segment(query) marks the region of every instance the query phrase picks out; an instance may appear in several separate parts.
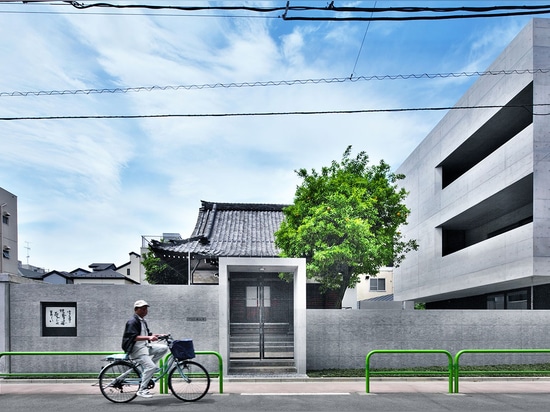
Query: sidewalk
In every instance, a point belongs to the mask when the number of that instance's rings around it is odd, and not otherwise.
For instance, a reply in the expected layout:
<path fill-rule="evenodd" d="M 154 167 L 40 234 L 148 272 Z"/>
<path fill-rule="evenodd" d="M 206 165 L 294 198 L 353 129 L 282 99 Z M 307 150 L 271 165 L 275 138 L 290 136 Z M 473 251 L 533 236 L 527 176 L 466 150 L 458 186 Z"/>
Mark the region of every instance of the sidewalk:
<path fill-rule="evenodd" d="M 223 394 L 289 395 L 330 394 L 334 395 L 355 393 L 367 395 L 365 379 L 347 378 L 331 379 L 315 378 L 255 378 L 249 379 L 228 377 L 223 380 Z M 478 393 L 550 393 L 550 378 L 460 378 L 459 394 L 449 394 L 454 395 Z M 0 394 L 54 394 L 58 393 L 69 394 L 99 394 L 100 392 L 95 380 L 16 380 L 0 379 Z M 442 379 L 373 378 L 370 382 L 370 394 L 385 393 L 449 393 L 448 380 Z M 210 394 L 219 394 L 219 379 L 211 379 Z M 152 391 L 158 393 L 158 387 Z"/>

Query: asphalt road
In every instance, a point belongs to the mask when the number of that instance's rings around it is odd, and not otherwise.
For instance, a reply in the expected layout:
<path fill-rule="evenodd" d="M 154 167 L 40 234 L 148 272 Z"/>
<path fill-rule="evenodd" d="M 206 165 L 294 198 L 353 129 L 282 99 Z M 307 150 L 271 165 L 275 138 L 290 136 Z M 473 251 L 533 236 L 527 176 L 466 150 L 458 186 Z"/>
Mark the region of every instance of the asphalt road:
<path fill-rule="evenodd" d="M 548 410 L 550 402 L 550 395 L 545 393 L 517 394 L 490 393 L 486 394 L 402 393 L 367 394 L 351 393 L 347 395 L 292 394 L 284 395 L 236 394 L 210 394 L 198 402 L 190 403 L 182 402 L 170 395 L 157 395 L 150 399 L 137 398 L 126 404 L 115 404 L 108 401 L 100 395 L 78 394 L 0 394 L 0 411 L 75 412 L 87 412 L 110 411 L 123 412 L 156 411 L 169 412 L 174 411 L 183 412 L 188 411 L 199 412 L 222 411 L 226 412 L 239 411 L 283 412 L 290 411 L 329 411 L 333 412 L 360 411 L 390 411 L 394 412 L 405 411 L 466 411 L 470 412 L 479 411 L 487 412 L 494 411 L 541 411 Z"/>

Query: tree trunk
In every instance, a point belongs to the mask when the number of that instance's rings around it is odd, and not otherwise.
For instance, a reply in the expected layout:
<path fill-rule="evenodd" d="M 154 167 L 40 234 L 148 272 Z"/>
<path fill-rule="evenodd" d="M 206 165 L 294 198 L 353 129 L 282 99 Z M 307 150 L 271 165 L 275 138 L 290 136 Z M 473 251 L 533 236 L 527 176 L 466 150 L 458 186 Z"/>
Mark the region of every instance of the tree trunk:
<path fill-rule="evenodd" d="M 350 269 L 348 266 L 343 272 L 342 275 L 342 282 L 337 290 L 337 299 L 334 305 L 333 309 L 340 309 L 342 308 L 342 304 L 345 293 L 348 287 L 351 276 Z"/>

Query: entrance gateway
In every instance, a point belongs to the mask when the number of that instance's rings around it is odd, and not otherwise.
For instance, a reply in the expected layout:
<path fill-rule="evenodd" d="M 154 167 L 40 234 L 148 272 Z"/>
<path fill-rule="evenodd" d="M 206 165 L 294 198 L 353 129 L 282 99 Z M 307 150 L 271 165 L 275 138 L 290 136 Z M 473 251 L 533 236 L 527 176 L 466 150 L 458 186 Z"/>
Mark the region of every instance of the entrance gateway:
<path fill-rule="evenodd" d="M 277 373 L 306 375 L 306 284 L 305 259 L 289 258 L 219 258 L 219 280 L 220 352 L 224 361 L 224 375 Z M 279 278 L 279 273 L 288 273 L 293 281 L 287 282 Z"/>

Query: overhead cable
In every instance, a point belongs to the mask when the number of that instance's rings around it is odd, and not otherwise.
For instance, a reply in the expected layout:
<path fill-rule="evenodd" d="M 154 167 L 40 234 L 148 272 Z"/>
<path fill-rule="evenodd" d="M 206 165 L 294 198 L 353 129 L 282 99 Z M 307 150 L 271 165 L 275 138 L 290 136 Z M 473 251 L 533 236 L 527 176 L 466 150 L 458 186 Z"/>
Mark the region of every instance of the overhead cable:
<path fill-rule="evenodd" d="M 339 110 L 311 111 L 258 112 L 222 113 L 198 113 L 176 114 L 153 114 L 131 115 L 78 115 L 72 116 L 68 115 L 48 116 L 32 116 L 0 117 L 0 121 L 53 120 L 117 119 L 185 118 L 210 118 L 233 117 L 264 117 L 281 116 L 316 115 L 368 114 L 381 113 L 415 112 L 438 111 L 486 109 L 519 108 L 524 109 L 535 116 L 545 116 L 550 115 L 550 113 L 535 113 L 532 108 L 539 107 L 550 107 L 550 103 L 542 103 L 544 104 L 522 105 L 495 105 L 461 106 L 425 107 L 413 108 L 393 108 L 373 109 Z"/>
<path fill-rule="evenodd" d="M 544 14 L 550 13 L 550 5 L 500 5 L 484 7 L 416 7 L 411 6 L 401 7 L 356 7 L 352 6 L 340 7 L 334 5 L 334 1 L 324 7 L 306 5 L 302 6 L 291 5 L 289 0 L 284 7 L 225 6 L 210 5 L 206 6 L 183 6 L 140 4 L 115 4 L 102 2 L 86 4 L 70 0 L 69 4 L 78 9 L 101 8 L 130 9 L 173 10 L 189 12 L 206 11 L 244 11 L 262 13 L 270 13 L 283 12 L 278 16 L 284 20 L 319 21 L 392 21 L 425 20 L 459 19 L 470 18 L 503 17 Z M 391 15 L 398 13 L 405 13 L 410 15 L 404 16 Z M 338 13 L 346 13 L 345 17 L 337 16 Z M 310 15 L 294 15 L 300 13 L 310 13 Z"/>
<path fill-rule="evenodd" d="M 152 86 L 142 86 L 138 87 L 90 89 L 58 90 L 26 91 L 22 91 L 0 92 L 0 97 L 54 96 L 67 95 L 110 94 L 136 92 L 170 91 L 185 90 L 195 90 L 225 88 L 241 88 L 258 87 L 303 85 L 312 84 L 325 84 L 367 81 L 406 80 L 415 79 L 444 79 L 449 78 L 472 77 L 507 75 L 517 75 L 541 73 L 550 73 L 550 69 L 524 69 L 465 72 L 445 73 L 436 73 L 383 75 L 361 76 L 353 76 L 342 78 L 326 78 L 285 80 L 269 81 L 217 83 L 184 85 Z"/>

